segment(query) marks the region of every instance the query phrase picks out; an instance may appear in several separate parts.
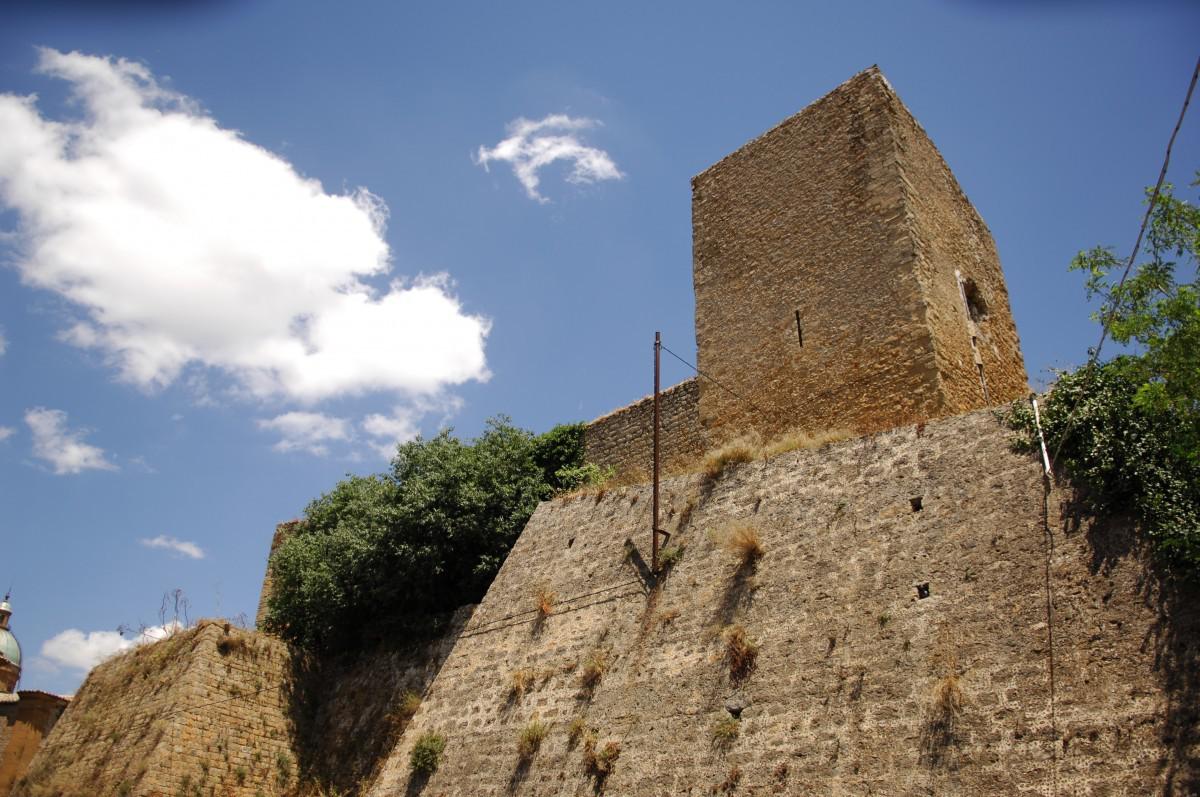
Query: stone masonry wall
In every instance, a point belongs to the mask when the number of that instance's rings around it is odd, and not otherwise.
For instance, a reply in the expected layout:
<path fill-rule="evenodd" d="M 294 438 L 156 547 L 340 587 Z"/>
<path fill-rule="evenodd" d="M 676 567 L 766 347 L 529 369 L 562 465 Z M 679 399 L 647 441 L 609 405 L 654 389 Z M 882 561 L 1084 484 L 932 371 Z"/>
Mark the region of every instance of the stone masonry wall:
<path fill-rule="evenodd" d="M 339 660 L 317 663 L 308 676 L 304 710 L 298 718 L 297 758 L 305 781 L 327 787 L 331 794 L 359 794 L 364 784 L 369 784 L 411 716 L 405 706 L 406 695 L 424 696 L 475 608 L 467 604 L 450 616 L 443 631 L 435 638 L 420 643 L 351 654 Z"/>
<path fill-rule="evenodd" d="M 7 797 L 10 793 L 14 783 L 23 776 L 28 766 L 44 739 L 49 733 L 69 702 L 66 698 L 40 691 L 28 690 L 19 693 L 17 702 L 0 701 L 0 797 Z"/>
<path fill-rule="evenodd" d="M 738 398 L 708 382 L 700 383 L 700 421 L 711 442 L 719 443 L 754 428 L 766 439 L 793 429 L 815 432 L 843 429 L 872 432 L 998 403 L 1024 392 L 1024 370 L 994 244 L 937 151 L 876 68 L 865 71 L 693 178 L 693 255 L 699 368 L 745 398 Z M 969 347 L 971 338 L 954 274 L 956 267 L 975 279 L 990 303 L 990 314 L 978 334 L 986 368 L 996 386 L 989 401 L 982 396 Z"/>
<path fill-rule="evenodd" d="M 840 428 L 873 431 L 936 416 L 940 401 L 929 329 L 923 324 L 924 304 L 912 264 L 913 246 L 907 229 L 905 195 L 896 156 L 891 107 L 898 102 L 877 73 L 867 71 L 728 156 L 693 179 L 693 259 L 699 368 L 749 400 L 741 400 L 705 382 L 701 386 L 700 421 L 717 442 L 752 428 L 768 438 L 796 427 L 811 432 Z"/>
<path fill-rule="evenodd" d="M 925 319 L 931 330 L 937 370 L 942 384 L 946 412 L 953 414 L 1026 397 L 1030 390 L 997 250 L 987 226 L 960 187 L 931 140 L 905 106 L 898 101 L 893 124 L 907 198 L 910 231 L 915 243 L 916 269 L 926 301 Z M 959 289 L 956 271 L 974 287 L 984 313 L 976 320 L 971 319 Z M 976 362 L 975 352 L 983 366 L 988 395 L 983 397 Z"/>
<path fill-rule="evenodd" d="M 267 564 L 260 593 L 260 598 L 256 614 L 256 628 L 262 630 L 266 616 L 273 583 L 270 566 L 270 558 L 279 547 L 293 532 L 302 521 L 298 520 L 293 520 L 278 524 L 273 535 L 268 555 Z"/>
<path fill-rule="evenodd" d="M 212 621 L 201 621 L 197 626 L 165 640 L 140 646 L 94 668 L 30 765 L 26 779 L 13 790 L 16 797 L 93 797 L 97 795 L 127 795 L 131 797 L 271 797 L 285 793 L 295 782 L 296 768 L 287 713 L 291 698 L 285 676 L 290 670 L 289 654 L 281 641 Z"/>
<path fill-rule="evenodd" d="M 590 422 L 585 428 L 585 459 L 601 466 L 613 466 L 618 472 L 647 479 L 652 469 L 653 397 L 649 396 Z M 699 388 L 697 380 L 693 378 L 660 392 L 660 442 L 663 472 L 681 469 L 703 452 L 706 447 L 698 416 Z"/>
<path fill-rule="evenodd" d="M 405 795 L 706 795 L 711 793 L 859 795 L 1192 794 L 1198 789 L 1196 601 L 1161 589 L 1121 528 L 1106 528 L 1077 514 L 1068 491 L 1045 496 L 1038 461 L 1010 450 L 1010 433 L 987 410 L 737 466 L 713 482 L 697 474 L 665 482 L 666 525 L 684 554 L 658 586 L 647 577 L 650 489 L 643 485 L 541 504 L 440 670 L 369 794 L 375 797 Z M 408 759 L 416 740 L 427 731 L 445 735 L 442 764 L 427 781 L 410 781 Z M 733 680 L 725 641 L 737 625 L 759 649 L 748 679 Z M 746 564 L 722 544 L 737 527 L 754 528 L 764 553 Z M 535 717 L 549 729 L 537 752 L 523 762 L 517 753 L 518 736 Z M 589 769 L 586 750 L 603 751 L 611 742 L 620 749 L 608 775 Z M 549 617 L 537 611 L 538 592 L 555 593 Z"/>

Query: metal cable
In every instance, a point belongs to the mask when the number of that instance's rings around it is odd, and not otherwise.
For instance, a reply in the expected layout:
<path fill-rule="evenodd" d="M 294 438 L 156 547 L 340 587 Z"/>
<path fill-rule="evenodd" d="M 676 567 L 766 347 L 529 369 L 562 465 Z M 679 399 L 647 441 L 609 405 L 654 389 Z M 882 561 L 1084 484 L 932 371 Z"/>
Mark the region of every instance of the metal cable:
<path fill-rule="evenodd" d="M 1128 259 L 1122 275 L 1113 292 L 1119 291 L 1124 284 L 1140 249 L 1140 245 L 1158 200 L 1168 169 L 1172 148 L 1189 106 L 1200 72 L 1200 59 L 1198 57 L 1181 110 L 1169 139 L 1160 173 L 1144 216 L 1132 251 Z M 1086 367 L 1090 372 L 1098 362 L 1101 349 L 1108 336 L 1111 323 L 1116 313 L 1116 306 L 1112 304 L 1102 322 L 1102 329 L 1099 341 L 1092 354 Z M 1056 462 L 1073 426 L 1081 403 L 1077 402 L 1068 416 L 1067 422 L 1056 446 L 1053 458 Z"/>

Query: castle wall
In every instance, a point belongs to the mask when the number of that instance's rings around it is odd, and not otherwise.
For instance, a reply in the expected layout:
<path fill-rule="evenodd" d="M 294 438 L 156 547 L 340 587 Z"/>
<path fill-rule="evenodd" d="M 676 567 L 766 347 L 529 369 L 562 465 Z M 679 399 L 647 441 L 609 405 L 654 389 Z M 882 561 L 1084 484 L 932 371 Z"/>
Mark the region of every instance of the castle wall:
<path fill-rule="evenodd" d="M 653 431 L 653 395 L 590 422 L 585 428 L 585 460 L 604 467 L 611 466 L 619 472 L 648 479 L 652 469 Z M 699 421 L 699 383 L 693 378 L 660 392 L 660 443 L 661 465 L 665 472 L 682 469 L 706 449 L 705 440 Z"/>
<path fill-rule="evenodd" d="M 1029 391 L 1019 340 L 996 247 L 987 226 L 966 197 L 931 140 L 903 104 L 899 104 L 893 122 L 909 210 L 909 223 L 916 256 L 916 270 L 926 301 L 926 318 L 934 343 L 936 367 L 942 381 L 943 403 L 941 414 L 953 414 L 1026 397 Z M 971 318 L 959 289 L 957 273 L 973 284 L 987 311 L 976 321 Z M 976 362 L 983 365 L 987 396 L 983 392 Z"/>
<path fill-rule="evenodd" d="M 936 416 L 940 402 L 932 343 L 924 322 L 925 306 L 912 262 L 914 255 L 892 124 L 899 102 L 877 73 L 868 70 L 693 178 L 693 247 L 699 368 L 746 399 L 741 400 L 707 382 L 701 383 L 700 421 L 717 442 L 752 428 L 769 437 L 797 427 L 810 432 L 839 428 L 873 431 Z"/>
<path fill-rule="evenodd" d="M 297 758 L 306 781 L 323 784 L 331 793 L 357 794 L 362 785 L 370 783 L 412 716 L 404 707 L 407 693 L 424 696 L 475 608 L 468 604 L 453 613 L 440 635 L 420 643 L 364 652 L 358 651 L 344 659 L 314 663 L 314 669 L 306 677 L 305 705 L 297 719 Z"/>
<path fill-rule="evenodd" d="M 1195 600 L 1179 601 L 1158 587 L 1121 529 L 1104 529 L 1073 513 L 1067 492 L 1051 494 L 1046 524 L 1038 461 L 1010 451 L 1010 433 L 987 411 L 735 466 L 715 483 L 695 475 L 665 482 L 666 525 L 685 552 L 660 587 L 647 582 L 649 487 L 642 486 L 544 503 L 538 509 L 437 675 L 369 794 L 590 795 L 598 791 L 623 797 L 704 794 L 736 784 L 738 794 L 1188 794 L 1197 788 L 1197 661 Z M 443 733 L 447 742 L 440 768 L 424 783 L 410 783 L 408 755 L 422 732 Z M 758 645 L 756 666 L 744 682 L 732 683 L 724 638 L 736 624 Z M 619 743 L 619 755 L 606 778 L 590 773 L 584 759 L 588 741 L 569 734 L 575 719 L 594 732 L 596 749 Z M 756 528 L 764 554 L 755 565 L 742 565 L 720 542 L 739 523 Z M 518 735 L 534 717 L 548 725 L 548 735 L 527 764 L 517 754 Z M 742 716 L 724 745 L 712 732 L 733 708 Z M 592 690 L 582 680 L 590 658 L 607 662 Z M 543 618 L 535 607 L 539 590 L 555 592 L 553 611 Z M 512 675 L 527 670 L 527 689 L 514 690 Z"/>
<path fill-rule="evenodd" d="M 267 564 L 260 593 L 260 598 L 256 614 L 256 628 L 262 629 L 265 621 L 268 608 L 268 603 L 272 590 L 273 580 L 270 565 L 270 558 L 284 541 L 288 538 L 302 521 L 293 520 L 278 524 L 273 535 L 268 555 Z"/>
<path fill-rule="evenodd" d="M 254 797 L 279 794 L 295 783 L 296 769 L 287 714 L 290 701 L 286 678 L 291 663 L 285 645 L 276 639 L 212 621 L 202 622 L 165 640 L 137 647 L 94 668 L 32 761 L 24 781 L 13 790 L 14 797 L 92 797 L 99 794 L 144 797 L 218 794 L 222 797 Z"/>
<path fill-rule="evenodd" d="M 19 693 L 17 701 L 2 700 L 8 695 L 0 695 L 0 797 L 7 797 L 16 781 L 22 777 L 43 740 L 49 733 L 69 702 L 66 698 L 40 691 L 28 690 Z"/>
<path fill-rule="evenodd" d="M 796 428 L 812 433 L 836 428 L 871 432 L 996 404 L 1024 395 L 1028 388 L 1001 268 L 991 236 L 930 140 L 876 69 L 869 69 L 693 178 L 693 254 L 699 368 L 740 395 L 741 399 L 705 380 L 700 383 L 700 422 L 713 443 L 753 430 L 768 438 Z M 984 297 L 987 313 L 972 321 L 966 310 L 955 272 L 961 272 L 973 297 Z M 989 387 L 985 397 L 976 364 L 976 347 Z"/>

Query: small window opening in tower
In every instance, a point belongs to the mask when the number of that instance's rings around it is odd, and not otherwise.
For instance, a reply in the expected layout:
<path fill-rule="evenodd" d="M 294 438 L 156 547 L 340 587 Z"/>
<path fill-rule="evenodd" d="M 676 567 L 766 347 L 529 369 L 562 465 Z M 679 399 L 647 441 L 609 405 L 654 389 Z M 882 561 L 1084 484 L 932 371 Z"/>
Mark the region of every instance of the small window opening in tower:
<path fill-rule="evenodd" d="M 797 309 L 795 312 L 796 327 L 799 345 L 803 348 L 803 333 L 801 323 L 799 310 Z"/>
<path fill-rule="evenodd" d="M 972 279 L 968 278 L 963 281 L 963 290 L 966 301 L 968 313 L 972 321 L 977 323 L 986 319 L 988 315 L 988 305 L 976 283 Z"/>

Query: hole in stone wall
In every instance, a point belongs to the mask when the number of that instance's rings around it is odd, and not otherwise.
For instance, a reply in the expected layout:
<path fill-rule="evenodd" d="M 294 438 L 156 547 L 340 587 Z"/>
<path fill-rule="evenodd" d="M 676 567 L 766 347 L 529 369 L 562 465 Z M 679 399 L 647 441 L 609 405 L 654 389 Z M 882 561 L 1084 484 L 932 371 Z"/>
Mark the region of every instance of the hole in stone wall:
<path fill-rule="evenodd" d="M 575 540 L 575 539 L 576 538 L 572 537 L 568 540 L 567 546 L 568 548 L 572 547 Z"/>
<path fill-rule="evenodd" d="M 917 595 L 918 599 L 924 599 L 929 597 L 930 593 L 930 586 L 928 582 L 924 582 L 916 585 Z"/>
<path fill-rule="evenodd" d="M 923 496 L 917 496 L 910 498 L 910 502 L 911 508 L 913 512 L 920 512 L 923 508 Z"/>
<path fill-rule="evenodd" d="M 968 313 L 973 321 L 978 322 L 986 319 L 988 315 L 988 305 L 975 281 L 968 278 L 963 281 L 963 289 L 967 304 Z"/>

